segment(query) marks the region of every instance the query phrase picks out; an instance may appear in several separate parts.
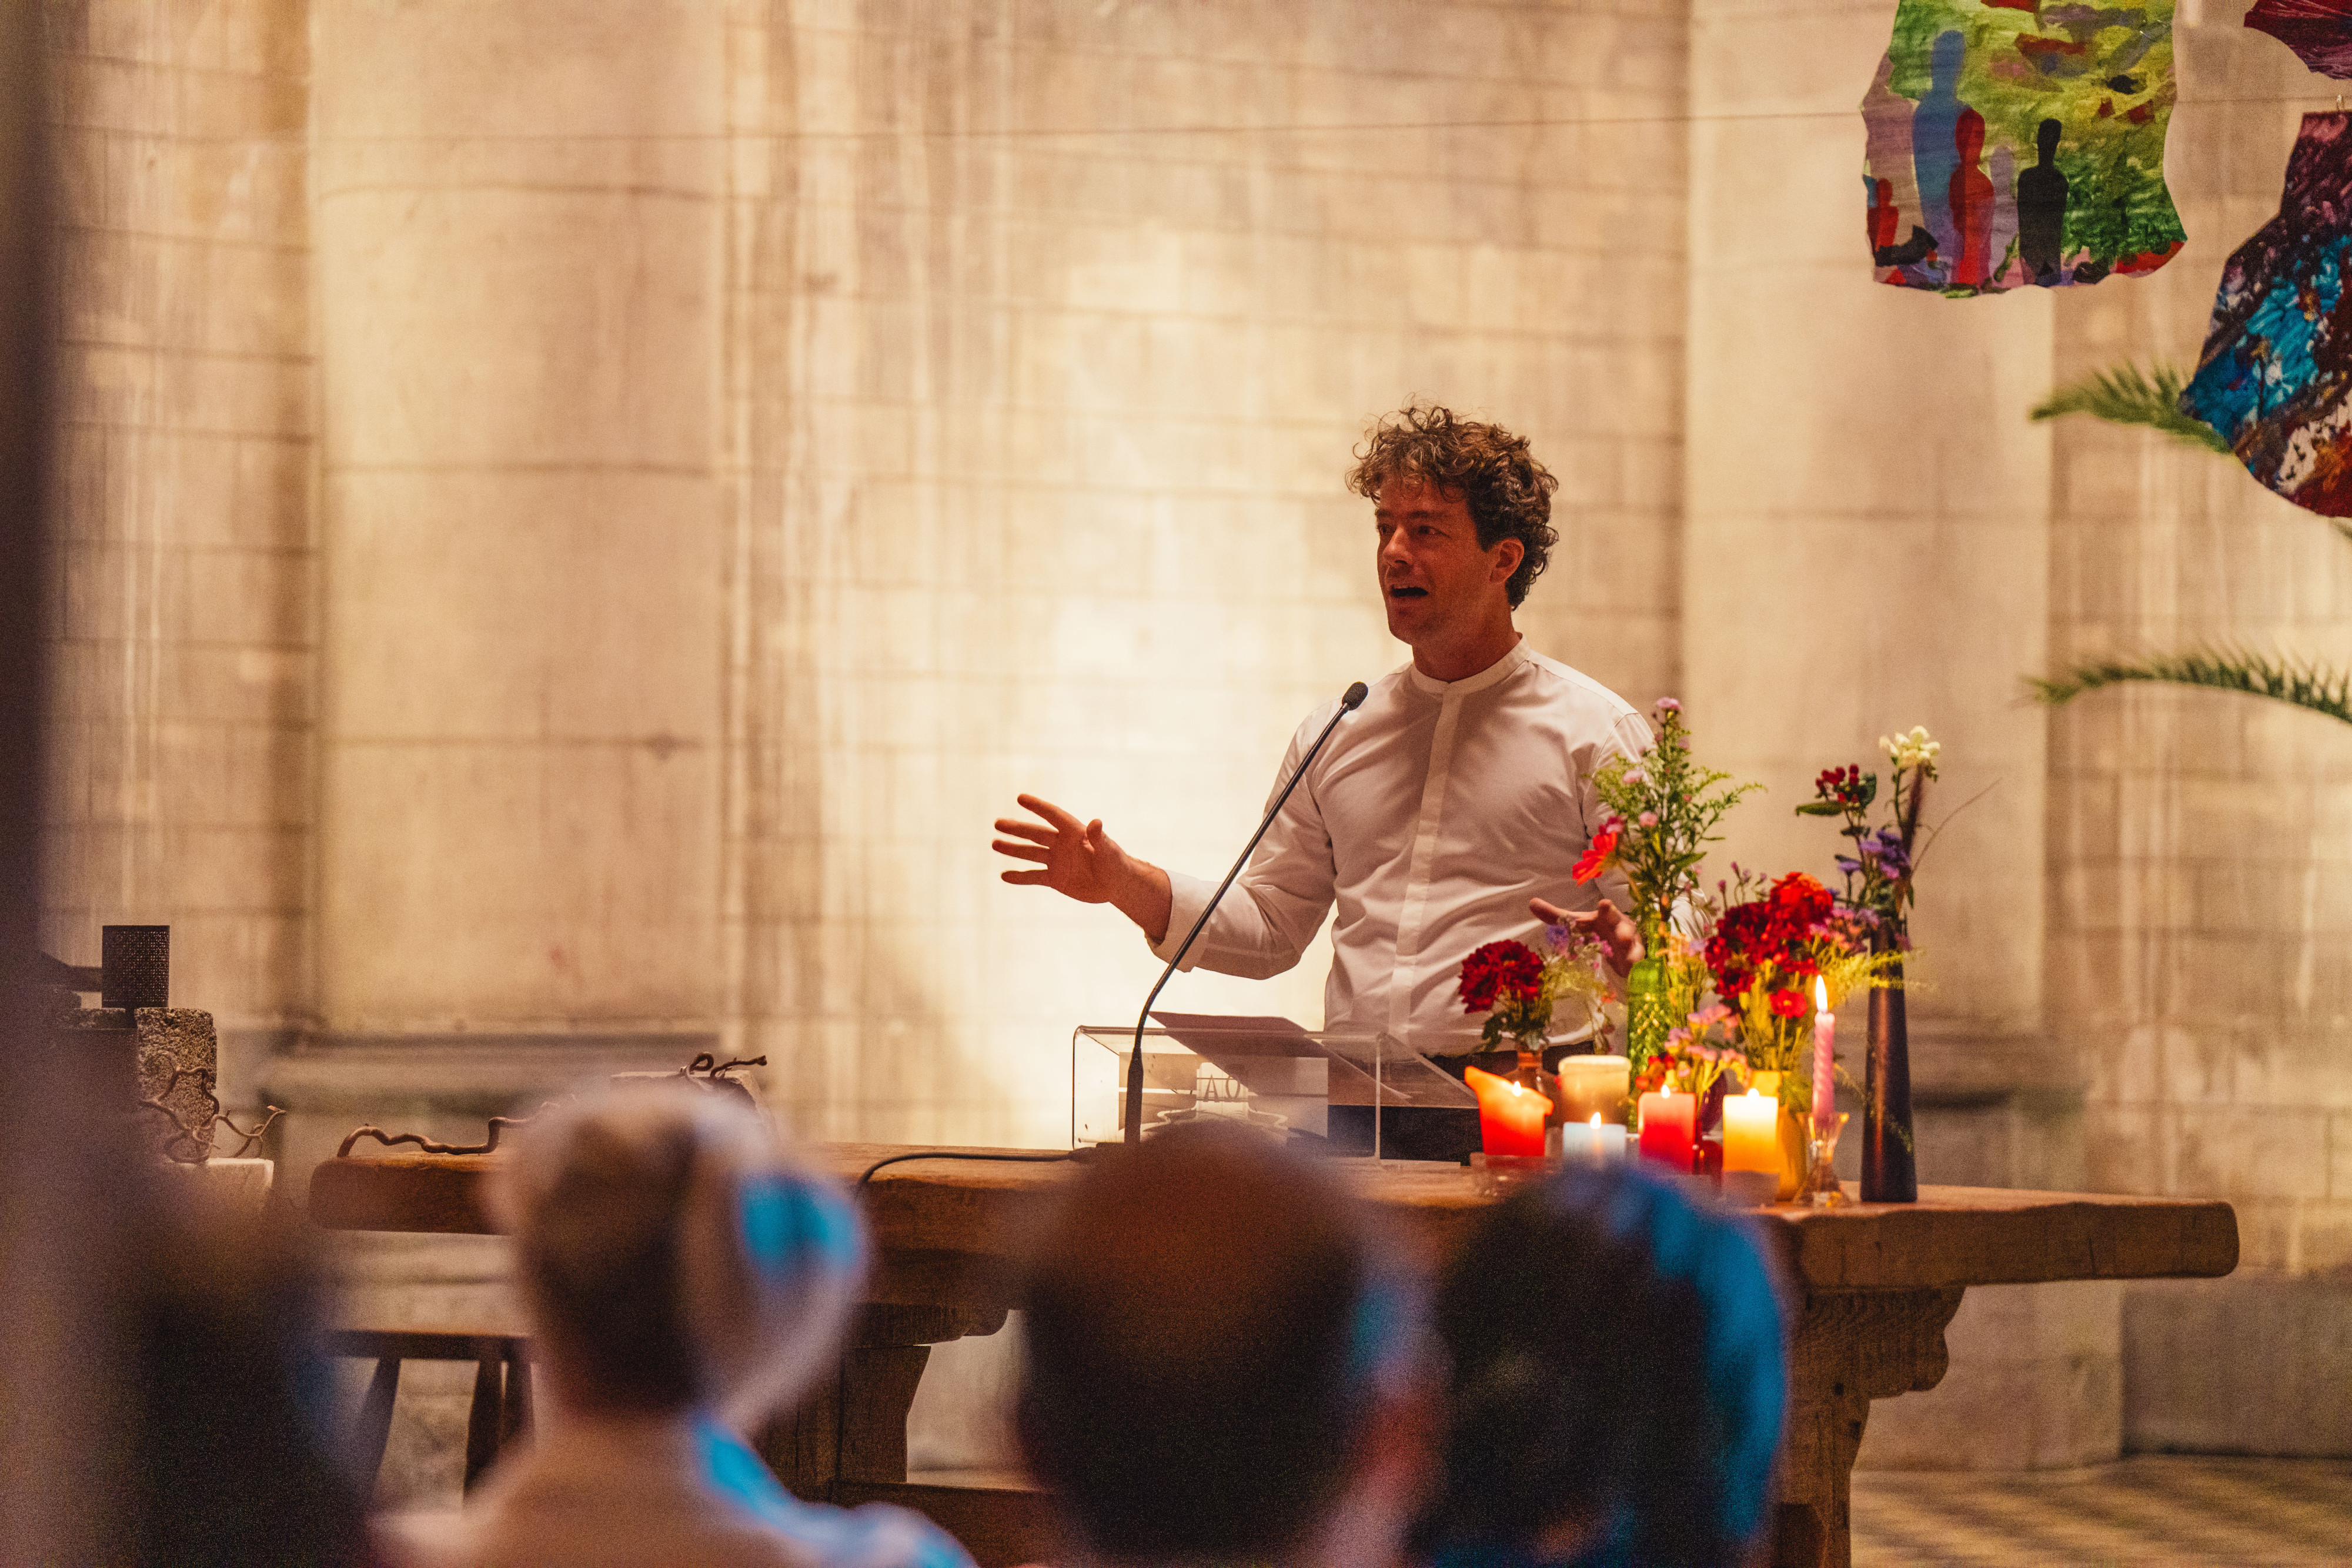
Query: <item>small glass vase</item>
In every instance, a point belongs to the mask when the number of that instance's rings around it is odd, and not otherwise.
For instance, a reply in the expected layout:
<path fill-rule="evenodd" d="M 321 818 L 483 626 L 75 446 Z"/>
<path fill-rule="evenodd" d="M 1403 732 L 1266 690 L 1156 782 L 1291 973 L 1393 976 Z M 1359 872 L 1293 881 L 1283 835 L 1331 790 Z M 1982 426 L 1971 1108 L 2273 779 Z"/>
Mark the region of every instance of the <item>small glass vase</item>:
<path fill-rule="evenodd" d="M 1849 1119 L 1851 1113 L 1839 1113 L 1826 1127 L 1815 1123 L 1807 1124 L 1811 1165 L 1798 1197 L 1816 1208 L 1842 1207 L 1850 1204 L 1832 1166 L 1838 1140 Z"/>

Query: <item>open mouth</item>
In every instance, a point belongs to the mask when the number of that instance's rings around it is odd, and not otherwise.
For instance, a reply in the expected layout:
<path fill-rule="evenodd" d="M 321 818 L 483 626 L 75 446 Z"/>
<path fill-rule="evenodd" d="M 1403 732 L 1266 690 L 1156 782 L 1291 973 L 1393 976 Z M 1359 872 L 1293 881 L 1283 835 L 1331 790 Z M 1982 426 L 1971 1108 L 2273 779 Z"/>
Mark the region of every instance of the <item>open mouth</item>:
<path fill-rule="evenodd" d="M 1425 588 L 1410 585 L 1393 585 L 1388 591 L 1389 597 L 1392 599 L 1414 599 L 1427 597 L 1428 591 Z"/>

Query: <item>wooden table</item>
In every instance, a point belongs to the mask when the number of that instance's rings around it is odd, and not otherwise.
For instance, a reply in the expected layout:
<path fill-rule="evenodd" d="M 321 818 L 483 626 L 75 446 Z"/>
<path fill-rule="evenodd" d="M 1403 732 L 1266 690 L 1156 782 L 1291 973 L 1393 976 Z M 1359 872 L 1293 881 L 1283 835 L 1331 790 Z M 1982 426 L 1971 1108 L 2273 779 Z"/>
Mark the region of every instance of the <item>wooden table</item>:
<path fill-rule="evenodd" d="M 2226 1202 L 1926 1186 L 1916 1205 L 1856 1205 L 1829 1211 L 1780 1206 L 1757 1212 L 1785 1270 L 1794 1312 L 1788 1423 L 1774 1563 L 1839 1568 L 1849 1562 L 1849 1479 L 1873 1400 L 1934 1387 L 1948 1368 L 1944 1333 L 1969 1285 L 2229 1274 L 2238 1260 L 2237 1221 Z M 793 1491 L 850 1502 L 886 1498 L 922 1509 L 965 1539 L 983 1564 L 1029 1558 L 1045 1537 L 1045 1512 L 1030 1494 L 908 1486 L 905 1422 L 931 1344 L 998 1329 L 1012 1301 L 1011 1260 L 1024 1225 L 1073 1166 L 926 1160 L 893 1166 L 874 1177 L 864 1200 L 877 1250 L 866 1306 L 835 1386 L 821 1391 L 769 1432 L 761 1448 Z M 479 1233 L 493 1228 L 479 1195 L 496 1155 L 328 1160 L 312 1176 L 310 1214 L 322 1227 Z M 1356 1166 L 1360 1189 L 1391 1222 L 1383 1227 L 1431 1264 L 1442 1259 L 1487 1204 L 1459 1166 Z M 837 1144 L 811 1153 L 846 1180 L 904 1146 Z"/>

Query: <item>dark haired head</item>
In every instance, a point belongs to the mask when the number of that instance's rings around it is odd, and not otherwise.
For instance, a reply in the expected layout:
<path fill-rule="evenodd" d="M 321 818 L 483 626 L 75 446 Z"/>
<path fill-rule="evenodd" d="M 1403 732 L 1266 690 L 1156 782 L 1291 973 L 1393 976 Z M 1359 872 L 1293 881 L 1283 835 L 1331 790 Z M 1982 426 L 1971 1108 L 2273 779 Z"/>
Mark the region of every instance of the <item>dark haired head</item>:
<path fill-rule="evenodd" d="M 1076 1183 L 1034 1247 L 1023 1293 L 1027 1349 L 1017 1413 L 1026 1454 L 1092 1552 L 1115 1561 L 1179 1558 L 1282 1559 L 1317 1531 L 1341 1493 L 1393 1348 L 1409 1338 L 1402 1302 L 1374 1280 L 1353 1201 L 1322 1171 L 1253 1133 L 1196 1126 L 1172 1130 L 1089 1172 Z"/>
<path fill-rule="evenodd" d="M 1436 1304 L 1436 1327 L 1455 1364 L 1444 1492 L 1423 1531 L 1440 1561 L 1538 1563 L 1565 1559 L 1543 1544 L 1578 1537 L 1622 1559 L 1666 1568 L 1717 1568 L 1742 1561 L 1766 1520 L 1771 1467 L 1781 1432 L 1786 1376 L 1783 1314 L 1771 1271 L 1744 1221 L 1696 1205 L 1668 1181 L 1623 1166 L 1580 1169 L 1517 1195 L 1488 1214 L 1449 1269 Z"/>
<path fill-rule="evenodd" d="M 1559 483 L 1531 454 L 1528 441 L 1496 425 L 1463 420 L 1443 406 L 1417 404 L 1385 417 L 1372 426 L 1346 480 L 1351 492 L 1377 502 L 1383 487 L 1395 479 L 1420 480 L 1465 502 L 1482 549 L 1491 549 L 1507 538 L 1519 540 L 1526 553 L 1507 584 L 1507 602 L 1516 610 L 1545 567 L 1559 534 L 1549 524 L 1551 497 Z"/>

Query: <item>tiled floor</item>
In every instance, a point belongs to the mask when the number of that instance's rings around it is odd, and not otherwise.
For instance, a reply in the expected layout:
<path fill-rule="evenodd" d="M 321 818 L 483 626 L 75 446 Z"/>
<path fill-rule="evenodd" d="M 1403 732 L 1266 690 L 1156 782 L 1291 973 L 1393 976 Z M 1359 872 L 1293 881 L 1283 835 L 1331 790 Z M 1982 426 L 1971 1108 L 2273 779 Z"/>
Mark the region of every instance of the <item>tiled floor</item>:
<path fill-rule="evenodd" d="M 1857 1564 L 1971 1563 L 2059 1564 L 2242 1564 L 2352 1563 L 2352 1462 L 2140 1455 L 2111 1465 L 2063 1471 L 2013 1473 L 1857 1472 L 1853 1479 L 1853 1563 Z"/>

